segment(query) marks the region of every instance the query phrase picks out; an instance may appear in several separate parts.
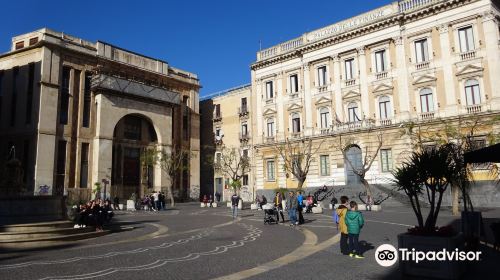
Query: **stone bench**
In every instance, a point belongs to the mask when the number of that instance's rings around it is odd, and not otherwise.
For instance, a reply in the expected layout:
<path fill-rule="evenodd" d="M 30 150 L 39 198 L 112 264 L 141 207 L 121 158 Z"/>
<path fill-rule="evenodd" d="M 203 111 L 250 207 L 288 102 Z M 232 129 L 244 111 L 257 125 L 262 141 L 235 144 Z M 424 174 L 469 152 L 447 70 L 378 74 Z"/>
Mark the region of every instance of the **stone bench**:
<path fill-rule="evenodd" d="M 381 205 L 372 205 L 371 207 L 371 211 L 381 211 Z M 358 204 L 358 210 L 361 211 L 367 211 L 366 205 L 364 204 Z"/>
<path fill-rule="evenodd" d="M 323 212 L 323 208 L 319 206 L 314 207 L 312 208 L 312 212 L 315 214 L 322 214 Z"/>

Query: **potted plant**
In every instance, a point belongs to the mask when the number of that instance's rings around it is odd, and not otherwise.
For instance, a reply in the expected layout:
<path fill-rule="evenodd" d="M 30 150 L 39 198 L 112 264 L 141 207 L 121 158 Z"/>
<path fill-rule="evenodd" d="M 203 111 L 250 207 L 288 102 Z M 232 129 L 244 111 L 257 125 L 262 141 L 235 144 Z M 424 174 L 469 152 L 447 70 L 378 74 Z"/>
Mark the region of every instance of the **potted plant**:
<path fill-rule="evenodd" d="M 457 166 L 451 154 L 456 147 L 452 144 L 446 144 L 435 148 L 413 152 L 409 160 L 393 172 L 394 182 L 407 196 L 417 219 L 417 226 L 411 228 L 405 233 L 398 235 L 398 247 L 424 252 L 445 250 L 451 252 L 457 249 L 464 249 L 464 239 L 462 234 L 454 232 L 451 226 L 437 227 L 436 223 L 440 212 L 443 195 L 450 185 L 455 179 Z M 428 261 L 416 262 L 409 260 L 404 261 L 400 259 L 399 266 L 403 274 L 420 277 L 427 277 L 431 275 L 436 278 L 449 279 L 457 279 L 462 272 L 464 266 L 457 262 L 447 261 Z M 424 216 L 421 199 L 426 199 L 429 207 L 427 215 L 424 221 Z"/>

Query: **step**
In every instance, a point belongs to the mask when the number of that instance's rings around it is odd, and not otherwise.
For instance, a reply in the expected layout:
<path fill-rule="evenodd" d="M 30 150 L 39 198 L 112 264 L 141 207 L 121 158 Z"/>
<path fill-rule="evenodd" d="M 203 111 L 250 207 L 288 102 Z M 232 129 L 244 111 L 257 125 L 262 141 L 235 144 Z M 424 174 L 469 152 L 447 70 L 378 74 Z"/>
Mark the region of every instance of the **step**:
<path fill-rule="evenodd" d="M 26 240 L 43 238 L 61 236 L 70 235 L 89 232 L 95 231 L 95 227 L 86 227 L 84 228 L 55 228 L 47 229 L 43 228 L 38 231 L 16 232 L 0 232 L 0 242 L 2 241 L 17 240 L 21 240 L 26 239 Z M 35 227 L 30 229 L 36 229 Z"/>
<path fill-rule="evenodd" d="M 112 232 L 109 230 L 105 230 L 101 232 L 94 231 L 61 236 L 57 236 L 37 238 L 21 240 L 0 241 L 0 248 L 5 249 L 10 249 L 33 248 L 38 248 L 63 244 L 67 244 L 67 241 L 76 241 L 93 238 L 105 235 Z"/>
<path fill-rule="evenodd" d="M 45 231 L 50 230 L 56 228 L 71 228 L 74 226 L 74 222 L 69 221 L 65 220 L 54 221 L 37 223 L 29 223 L 15 224 L 0 226 L 0 232 L 4 233 L 7 232 L 34 232 Z"/>

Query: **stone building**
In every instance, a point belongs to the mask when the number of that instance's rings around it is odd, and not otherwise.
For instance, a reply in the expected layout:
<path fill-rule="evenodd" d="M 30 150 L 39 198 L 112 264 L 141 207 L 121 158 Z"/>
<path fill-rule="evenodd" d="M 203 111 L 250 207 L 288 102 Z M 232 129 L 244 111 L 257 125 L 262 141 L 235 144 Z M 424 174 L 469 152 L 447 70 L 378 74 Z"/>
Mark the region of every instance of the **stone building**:
<path fill-rule="evenodd" d="M 248 84 L 208 95 L 204 97 L 200 104 L 200 108 L 202 119 L 201 141 L 202 151 L 202 162 L 212 161 L 217 161 L 223 149 L 235 149 L 239 151 L 242 156 L 252 159 L 252 138 L 251 129 L 252 125 L 251 94 L 251 85 Z M 230 179 L 217 169 L 207 163 L 202 169 L 202 180 L 206 185 L 202 191 L 207 194 L 213 194 L 217 192 L 221 194 L 223 199 L 228 199 L 232 194 L 229 187 Z M 249 171 L 241 177 L 242 186 L 240 191 L 240 195 L 244 201 L 253 201 L 255 190 L 254 179 L 252 175 L 252 165 Z"/>
<path fill-rule="evenodd" d="M 304 186 L 308 191 L 324 185 L 348 186 L 343 192 L 351 191 L 355 198 L 359 192 L 359 180 L 337 146 L 344 139 L 352 139 L 346 150 L 347 156 L 356 168 L 361 167 L 366 158 L 374 157 L 373 163 L 366 175 L 368 182 L 383 191 L 392 178 L 391 171 L 402 163 L 414 146 L 411 137 L 401 135 L 403 127 L 413 123 L 425 130 L 438 131 L 448 125 L 456 125 L 465 119 L 489 120 L 488 124 L 475 132 L 475 140 L 479 146 L 490 144 L 488 134 L 500 134 L 500 122 L 489 122 L 500 116 L 500 80 L 497 76 L 500 70 L 500 12 L 497 1 L 485 0 L 405 0 L 395 2 L 368 12 L 304 34 L 299 37 L 257 52 L 257 59 L 251 66 L 251 96 L 249 103 L 251 113 L 252 177 L 258 194 L 264 193 L 269 197 L 276 188 L 297 188 L 297 179 L 283 168 L 283 159 L 276 153 L 276 147 L 287 139 L 294 141 L 312 139 L 314 151 L 318 146 Z M 500 194 L 494 184 L 489 183 L 488 171 L 477 168 L 473 175 L 480 180 L 473 189 L 472 198 L 476 204 L 498 206 Z M 234 101 L 230 111 L 220 109 L 223 124 L 226 112 L 231 116 L 236 112 Z M 379 134 L 383 137 L 380 151 L 376 154 Z M 431 146 L 437 143 L 428 142 L 423 144 Z M 445 203 L 450 203 L 447 195 Z"/>
<path fill-rule="evenodd" d="M 192 152 L 192 158 L 185 162 L 186 170 L 179 172 L 173 191 L 178 198 L 188 198 L 191 191 L 197 199 L 199 190 L 199 81 L 196 75 L 170 66 L 167 62 L 135 53 L 101 41 L 91 42 L 45 28 L 12 38 L 12 47 L 10 51 L 0 55 L 0 159 L 5 159 L 11 147 L 15 147 L 16 155 L 22 162 L 26 189 L 31 194 L 69 194 L 71 199 L 86 199 L 100 182 L 102 194 L 129 198 L 132 193 L 143 194 L 147 192 L 165 190 L 171 182 L 158 166 L 144 166 L 140 161 L 141 153 L 145 148 L 154 147 L 168 151 L 174 148 L 181 147 Z"/>

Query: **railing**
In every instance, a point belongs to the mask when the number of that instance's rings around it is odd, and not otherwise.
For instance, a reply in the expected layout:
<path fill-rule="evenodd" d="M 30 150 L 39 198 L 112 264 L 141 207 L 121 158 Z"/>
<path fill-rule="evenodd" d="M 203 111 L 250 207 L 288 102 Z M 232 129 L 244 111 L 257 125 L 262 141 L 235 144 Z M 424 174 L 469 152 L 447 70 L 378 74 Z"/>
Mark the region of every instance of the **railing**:
<path fill-rule="evenodd" d="M 460 58 L 462 61 L 472 59 L 476 57 L 476 50 L 473 50 L 469 51 L 460 53 Z"/>
<path fill-rule="evenodd" d="M 273 104 L 274 102 L 274 98 L 270 98 L 265 100 L 266 104 Z"/>
<path fill-rule="evenodd" d="M 392 125 L 392 121 L 393 123 L 392 119 L 383 119 L 379 120 L 380 127 L 381 126 L 388 126 Z"/>
<path fill-rule="evenodd" d="M 223 142 L 221 138 L 219 138 L 215 137 L 214 141 L 215 145 L 219 146 L 223 144 Z"/>
<path fill-rule="evenodd" d="M 277 54 L 277 50 L 278 50 L 276 46 L 260 51 L 260 55 L 259 59 L 263 59 L 274 56 Z"/>
<path fill-rule="evenodd" d="M 239 136 L 240 142 L 248 141 L 250 138 L 250 136 L 248 132 L 246 133 L 241 133 L 240 131 Z"/>
<path fill-rule="evenodd" d="M 292 132 L 290 135 L 291 138 L 298 138 L 302 137 L 302 133 L 300 132 Z"/>
<path fill-rule="evenodd" d="M 430 120 L 434 119 L 435 112 L 422 112 L 424 113 L 420 113 L 420 119 L 425 120 Z"/>
<path fill-rule="evenodd" d="M 382 79 L 387 78 L 388 74 L 388 72 L 386 71 L 382 72 L 379 72 L 375 74 L 377 80 L 378 80 Z"/>
<path fill-rule="evenodd" d="M 249 111 L 248 110 L 248 106 L 241 106 L 243 107 L 238 107 L 238 112 L 239 116 L 241 116 L 248 115 Z"/>
<path fill-rule="evenodd" d="M 297 99 L 299 96 L 298 92 L 294 93 L 289 94 L 289 99 Z"/>
<path fill-rule="evenodd" d="M 303 45 L 303 37 L 299 37 L 299 38 L 294 39 L 280 44 L 280 48 L 281 52 L 285 52 L 289 50 L 294 49 Z"/>
<path fill-rule="evenodd" d="M 323 135 L 328 135 L 330 132 L 330 128 L 323 128 L 320 130 L 320 134 Z"/>
<path fill-rule="evenodd" d="M 328 91 L 328 86 L 326 85 L 322 85 L 324 86 L 319 86 L 317 87 L 318 93 L 323 93 Z"/>
<path fill-rule="evenodd" d="M 470 114 L 476 114 L 481 112 L 482 110 L 482 105 L 480 104 L 476 104 L 478 105 L 470 105 L 466 106 L 467 113 Z"/>
<path fill-rule="evenodd" d="M 263 138 L 263 142 L 266 143 L 274 143 L 276 140 L 275 136 L 264 136 Z"/>
<path fill-rule="evenodd" d="M 222 119 L 222 117 L 220 113 L 218 114 L 214 114 L 213 117 L 213 121 L 216 122 L 221 121 Z"/>
<path fill-rule="evenodd" d="M 428 5 L 438 2 L 442 1 L 444 0 L 406 0 L 402 1 L 399 1 L 398 6 L 399 4 L 399 12 L 405 12 Z"/>
<path fill-rule="evenodd" d="M 348 79 L 350 80 L 345 80 L 345 86 L 352 86 L 356 84 L 356 79 Z"/>
<path fill-rule="evenodd" d="M 415 69 L 418 70 L 425 69 L 429 68 L 430 64 L 430 62 L 429 61 L 425 61 L 423 62 L 419 62 L 415 64 Z"/>

